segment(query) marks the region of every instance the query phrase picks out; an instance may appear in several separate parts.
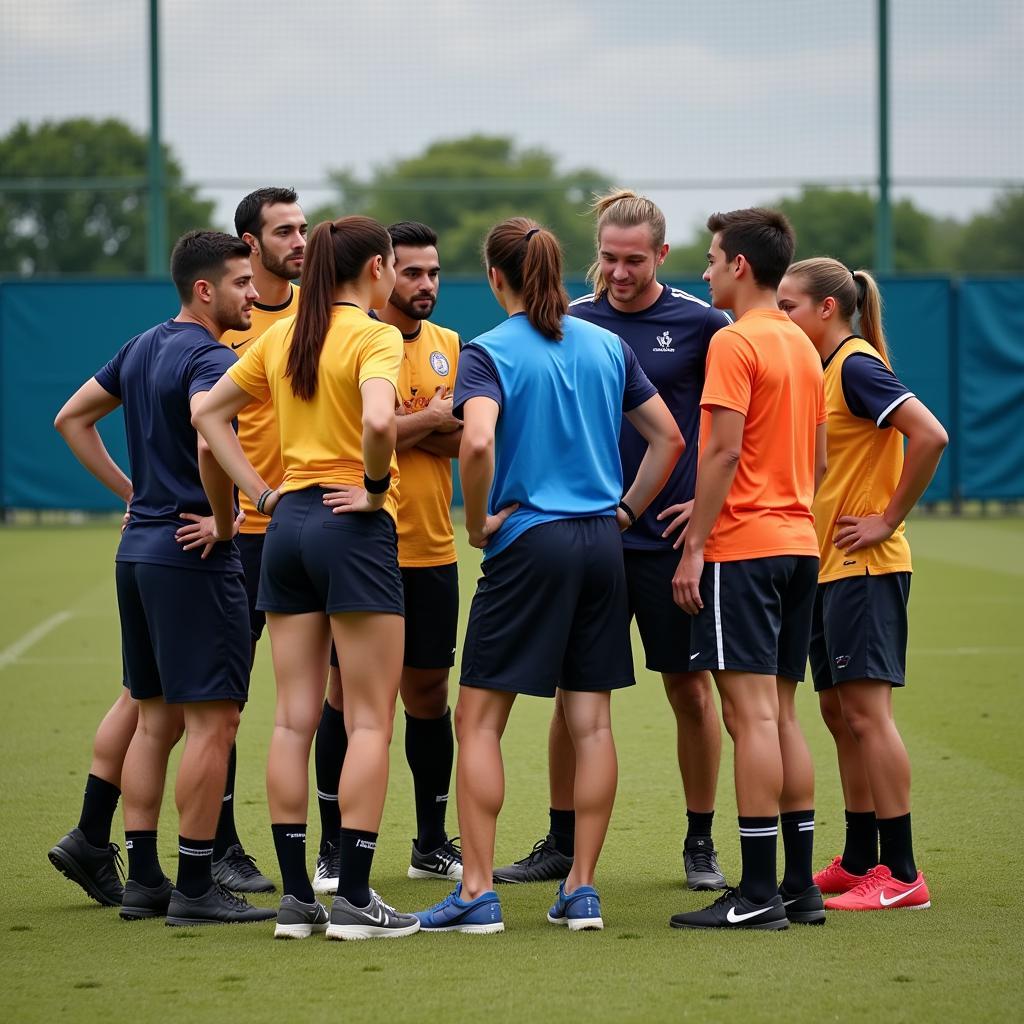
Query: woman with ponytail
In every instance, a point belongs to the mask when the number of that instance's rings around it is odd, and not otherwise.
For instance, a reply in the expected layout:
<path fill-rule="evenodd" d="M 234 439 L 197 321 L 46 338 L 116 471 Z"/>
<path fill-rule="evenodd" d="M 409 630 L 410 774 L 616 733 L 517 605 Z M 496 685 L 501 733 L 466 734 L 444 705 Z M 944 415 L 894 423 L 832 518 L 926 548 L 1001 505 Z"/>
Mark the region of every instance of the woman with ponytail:
<path fill-rule="evenodd" d="M 405 936 L 419 929 L 417 918 L 395 912 L 368 885 L 387 786 L 389 742 L 403 659 L 403 593 L 397 561 L 395 423 L 396 387 L 404 348 L 399 330 L 369 317 L 368 310 L 385 305 L 395 284 L 394 257 L 388 231 L 370 218 L 354 216 L 318 224 L 309 236 L 297 315 L 270 327 L 212 389 L 193 420 L 222 466 L 261 512 L 272 514 L 262 563 L 258 607 L 266 612 L 278 692 L 267 777 L 274 838 L 284 884 L 275 937 L 305 938 L 315 931 L 340 939 Z M 342 820 L 338 893 L 329 918 L 312 893 L 305 860 L 309 751 L 322 709 L 332 637 L 345 681 L 345 716 L 350 740 L 338 791 Z M 275 408 L 285 475 L 279 489 L 269 489 L 245 458 L 230 422 L 249 402 L 270 398 Z"/>
<path fill-rule="evenodd" d="M 845 850 L 813 879 L 823 892 L 836 894 L 824 904 L 832 910 L 876 910 L 930 907 L 928 887 L 914 860 L 910 816 L 910 767 L 907 753 L 893 719 L 892 688 L 904 686 L 911 559 L 903 522 L 931 481 L 948 439 L 939 421 L 894 375 L 883 333 L 879 289 L 869 273 L 850 270 L 832 258 L 814 258 L 792 264 L 778 290 L 779 307 L 809 336 L 823 360 L 827 411 L 827 471 L 813 505 L 820 552 L 820 569 L 810 653 L 812 673 L 824 719 L 836 742 L 847 820 Z"/>
<path fill-rule="evenodd" d="M 460 468 L 470 543 L 484 551 L 483 574 L 473 601 L 464 647 L 456 727 L 458 737 L 457 792 L 464 867 L 462 881 L 447 899 L 418 915 L 424 930 L 493 933 L 505 928 L 492 876 L 496 822 L 505 789 L 500 740 L 517 694 L 560 696 L 575 749 L 575 859 L 546 919 L 574 930 L 604 927 L 594 874 L 614 801 L 618 768 L 610 721 L 610 691 L 634 684 L 629 642 L 627 598 L 620 536 L 661 490 L 684 446 L 675 421 L 623 342 L 609 331 L 567 314 L 560 246 L 553 234 L 527 218 L 513 218 L 494 227 L 485 239 L 484 256 L 490 288 L 509 318 L 462 349 L 455 391 L 455 415 L 464 420 Z M 648 452 L 624 495 L 617 439 L 623 412 L 648 443 Z"/>

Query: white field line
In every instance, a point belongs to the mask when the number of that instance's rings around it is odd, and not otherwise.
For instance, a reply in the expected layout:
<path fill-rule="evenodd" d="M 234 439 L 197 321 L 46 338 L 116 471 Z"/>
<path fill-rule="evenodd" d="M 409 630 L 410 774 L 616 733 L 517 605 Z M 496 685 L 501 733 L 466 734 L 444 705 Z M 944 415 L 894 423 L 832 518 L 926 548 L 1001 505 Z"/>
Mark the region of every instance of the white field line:
<path fill-rule="evenodd" d="M 73 613 L 69 609 L 57 613 L 42 622 L 30 630 L 8 647 L 0 652 L 0 671 L 17 662 L 22 654 L 31 648 L 48 634 L 73 617 Z"/>

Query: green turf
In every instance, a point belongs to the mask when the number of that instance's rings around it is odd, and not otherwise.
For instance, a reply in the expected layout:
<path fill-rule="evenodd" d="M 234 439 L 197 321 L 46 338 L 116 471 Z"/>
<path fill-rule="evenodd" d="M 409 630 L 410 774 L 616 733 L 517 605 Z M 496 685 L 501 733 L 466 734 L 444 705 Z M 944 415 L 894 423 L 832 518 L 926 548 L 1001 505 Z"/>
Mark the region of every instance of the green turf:
<path fill-rule="evenodd" d="M 156 922 L 122 923 L 113 911 L 96 907 L 46 862 L 46 849 L 77 820 L 93 729 L 119 688 L 119 647 L 112 582 L 115 527 L 0 530 L 4 609 L 0 621 L 0 682 L 6 707 L 0 745 L 2 820 L 0 843 L 0 945 L 5 1020 L 307 1020 L 772 1020 L 1001 1021 L 1017 1013 L 1022 963 L 1020 857 L 1024 771 L 1020 734 L 1024 521 L 919 521 L 911 530 L 917 571 L 913 583 L 910 688 L 897 695 L 898 716 L 914 762 L 916 847 L 934 897 L 931 911 L 830 916 L 827 927 L 719 936 L 669 930 L 668 915 L 707 902 L 680 887 L 681 804 L 670 716 L 657 678 L 640 671 L 638 686 L 613 701 L 622 772 L 618 800 L 598 878 L 607 927 L 603 933 L 568 934 L 543 920 L 554 890 L 550 884 L 502 889 L 508 932 L 499 936 L 424 935 L 397 942 L 274 943 L 268 926 L 173 931 Z M 498 857 L 521 857 L 546 828 L 546 702 L 524 699 L 514 711 L 505 746 L 509 787 L 498 835 Z M 238 817 L 244 841 L 270 875 L 277 874 L 262 783 L 273 701 L 273 683 L 263 643 L 239 740 Z M 412 794 L 397 725 L 392 780 L 373 880 L 387 899 L 403 909 L 418 909 L 446 894 L 447 885 L 405 879 L 412 824 Z M 801 693 L 803 718 L 818 770 L 818 863 L 841 850 L 843 818 L 830 742 L 808 688 Z M 735 879 L 738 862 L 729 744 L 725 742 L 716 834 L 724 868 Z M 164 867 L 174 872 L 175 812 L 168 798 L 160 837 Z M 71 615 L 12 661 L 10 646 L 61 611 Z M 472 590 L 477 560 L 463 551 L 464 611 Z M 310 815 L 311 846 L 319 834 L 315 807 Z"/>

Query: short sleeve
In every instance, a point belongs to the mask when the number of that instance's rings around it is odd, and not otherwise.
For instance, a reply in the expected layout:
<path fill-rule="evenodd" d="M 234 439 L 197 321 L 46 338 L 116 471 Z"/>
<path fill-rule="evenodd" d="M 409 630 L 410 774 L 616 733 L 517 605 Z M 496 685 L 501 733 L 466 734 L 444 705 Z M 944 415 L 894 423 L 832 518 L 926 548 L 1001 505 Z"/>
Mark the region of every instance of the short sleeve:
<path fill-rule="evenodd" d="M 501 408 L 503 400 L 503 393 L 498 372 L 490 356 L 479 346 L 468 344 L 462 350 L 457 371 L 453 408 L 453 415 L 462 420 L 464 404 L 470 399 L 476 397 L 487 397 L 493 399 Z"/>
<path fill-rule="evenodd" d="M 381 324 L 378 328 L 369 333 L 364 341 L 359 353 L 358 366 L 358 383 L 360 387 L 369 379 L 382 379 L 390 382 L 397 392 L 399 374 L 403 356 L 403 339 L 401 333 L 393 326 Z"/>
<path fill-rule="evenodd" d="M 732 325 L 733 321 L 724 311 L 709 307 L 705 320 L 702 335 L 702 346 L 705 354 L 709 348 L 712 337 L 721 329 Z"/>
<path fill-rule="evenodd" d="M 625 360 L 625 382 L 622 408 L 623 412 L 628 412 L 640 406 L 658 393 L 641 367 L 633 349 L 619 338 Z"/>
<path fill-rule="evenodd" d="M 901 403 L 915 396 L 899 380 L 888 366 L 880 359 L 864 353 L 855 353 L 844 360 L 841 370 L 841 379 L 844 398 L 849 409 L 856 416 L 873 421 L 880 428 L 888 427 L 887 418 Z"/>
<path fill-rule="evenodd" d="M 712 339 L 708 352 L 704 387 L 701 399 L 701 408 L 722 407 L 739 412 L 746 416 L 749 410 L 750 398 L 757 368 L 755 355 L 750 345 L 743 336 L 731 328 L 725 328 L 717 332 Z"/>
<path fill-rule="evenodd" d="M 122 399 L 122 394 L 120 377 L 122 364 L 126 353 L 136 339 L 132 339 L 120 348 L 113 358 L 98 371 L 94 376 L 96 380 L 104 390 L 118 399 Z"/>
<path fill-rule="evenodd" d="M 230 349 L 218 343 L 213 344 L 197 349 L 189 365 L 187 383 L 189 400 L 197 393 L 209 391 L 236 362 L 236 357 Z"/>
<path fill-rule="evenodd" d="M 249 346 L 241 358 L 231 366 L 227 372 L 232 381 L 245 392 L 262 403 L 270 399 L 271 393 L 265 365 L 266 333 Z"/>

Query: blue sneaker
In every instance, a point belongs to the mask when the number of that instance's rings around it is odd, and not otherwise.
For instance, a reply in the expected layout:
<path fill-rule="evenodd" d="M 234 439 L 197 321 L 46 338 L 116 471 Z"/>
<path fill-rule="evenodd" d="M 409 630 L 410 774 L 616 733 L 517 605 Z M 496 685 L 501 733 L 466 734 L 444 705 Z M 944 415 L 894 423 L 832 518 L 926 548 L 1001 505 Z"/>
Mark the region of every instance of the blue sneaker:
<path fill-rule="evenodd" d="M 487 934 L 503 932 L 504 927 L 500 902 L 497 893 L 491 890 L 468 902 L 461 900 L 462 885 L 460 881 L 454 891 L 443 900 L 427 910 L 416 913 L 422 931 L 443 932 L 461 932 L 469 934 Z"/>
<path fill-rule="evenodd" d="M 590 886 L 580 886 L 568 896 L 564 890 L 564 880 L 559 886 L 556 902 L 548 911 L 547 919 L 550 923 L 558 925 L 567 925 L 570 930 L 603 929 L 603 921 L 601 915 L 600 899 L 596 890 Z"/>

